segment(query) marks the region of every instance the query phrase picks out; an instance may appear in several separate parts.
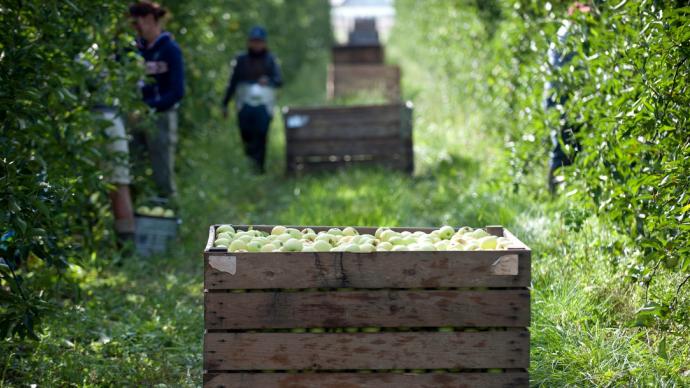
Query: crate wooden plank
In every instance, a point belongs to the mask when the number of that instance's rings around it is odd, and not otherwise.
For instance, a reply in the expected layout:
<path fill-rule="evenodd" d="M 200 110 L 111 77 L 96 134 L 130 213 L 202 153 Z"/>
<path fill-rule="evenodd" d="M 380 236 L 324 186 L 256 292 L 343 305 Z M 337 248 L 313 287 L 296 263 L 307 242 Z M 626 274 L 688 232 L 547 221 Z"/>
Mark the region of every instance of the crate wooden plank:
<path fill-rule="evenodd" d="M 297 170 L 313 172 L 322 171 L 331 171 L 340 168 L 347 168 L 355 166 L 360 167 L 381 167 L 395 169 L 402 169 L 405 164 L 401 154 L 392 154 L 388 155 L 330 155 L 295 157 L 290 162 L 294 164 Z"/>
<path fill-rule="evenodd" d="M 527 327 L 530 321 L 530 299 L 528 290 L 489 290 L 485 291 L 451 290 L 427 291 L 384 290 L 380 291 L 298 292 L 224 293 L 205 293 L 205 315 L 206 329 L 214 330 L 221 329 L 275 329 L 301 327 L 322 327 L 327 328 L 350 327 L 443 327 L 447 326 L 462 327 Z"/>
<path fill-rule="evenodd" d="M 332 62 L 337 64 L 346 63 L 355 64 L 357 63 L 362 64 L 366 63 L 371 64 L 382 64 L 385 56 L 384 47 L 380 45 L 365 45 L 351 46 L 345 45 L 347 46 L 336 46 L 332 48 Z"/>
<path fill-rule="evenodd" d="M 389 138 L 359 139 L 325 140 L 308 140 L 297 142 L 289 145 L 292 156 L 325 155 L 379 155 L 402 154 L 405 152 L 403 140 L 398 137 L 391 137 Z"/>
<path fill-rule="evenodd" d="M 359 122 L 346 122 L 332 123 L 327 125 L 296 128 L 289 130 L 289 136 L 288 147 L 292 148 L 294 145 L 306 140 L 334 140 L 338 139 L 343 140 L 355 140 L 362 141 L 380 138 L 401 137 L 401 130 L 399 122 L 393 123 L 370 122 L 363 121 Z"/>
<path fill-rule="evenodd" d="M 311 369 L 316 370 L 387 369 L 415 369 L 457 368 L 466 369 L 501 368 L 529 368 L 529 332 L 524 329 L 510 329 L 505 331 L 471 332 L 420 332 L 398 333 L 389 332 L 377 333 L 332 333 L 328 334 L 296 333 L 206 333 L 204 339 L 204 369 L 210 371 Z"/>
<path fill-rule="evenodd" d="M 312 387 L 333 388 L 397 388 L 406 387 L 429 388 L 468 388 L 473 387 L 492 388 L 529 387 L 529 376 L 527 372 L 508 372 L 499 374 L 485 373 L 426 373 L 422 374 L 402 373 L 302 373 L 298 374 L 278 373 L 211 373 L 204 375 L 204 388 L 253 388 L 257 387 L 268 388 L 280 387 L 287 388 L 308 388 Z"/>
<path fill-rule="evenodd" d="M 329 66 L 327 91 L 329 98 L 345 97 L 365 91 L 382 93 L 389 101 L 395 101 L 400 99 L 400 81 L 401 77 L 399 67 L 388 65 L 352 64 L 334 64 Z"/>
<path fill-rule="evenodd" d="M 206 252 L 205 268 L 205 288 L 210 290 L 233 289 L 319 288 L 428 288 L 451 287 L 528 287 L 530 283 L 530 251 L 505 251 L 407 252 L 380 252 L 365 254 L 334 252 L 312 253 L 244 253 Z M 500 258 L 507 255 L 518 255 L 518 275 L 501 275 L 495 273 L 493 265 Z M 233 274 L 215 269 L 208 264 L 209 255 L 235 259 L 237 273 Z"/>
<path fill-rule="evenodd" d="M 375 119 L 383 121 L 391 121 L 398 120 L 399 110 L 403 104 L 382 104 L 380 105 L 363 105 L 341 106 L 298 107 L 288 107 L 283 109 L 283 115 L 305 115 L 310 116 L 310 120 L 320 123 L 326 123 L 330 121 L 336 121 L 350 119 L 353 117 L 363 119 Z"/>

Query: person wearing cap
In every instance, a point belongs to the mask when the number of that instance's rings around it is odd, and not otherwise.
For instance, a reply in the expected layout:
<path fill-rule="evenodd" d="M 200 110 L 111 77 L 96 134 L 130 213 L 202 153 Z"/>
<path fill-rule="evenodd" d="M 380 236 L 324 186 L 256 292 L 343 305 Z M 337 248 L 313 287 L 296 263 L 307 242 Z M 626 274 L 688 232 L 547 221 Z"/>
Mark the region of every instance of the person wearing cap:
<path fill-rule="evenodd" d="M 578 133 L 583 126 L 581 122 L 568 121 L 566 104 L 570 94 L 574 92 L 558 81 L 558 73 L 565 70 L 575 57 L 578 52 L 565 50 L 569 40 L 580 42 L 583 53 L 588 51 L 587 33 L 572 20 L 578 13 L 587 14 L 593 9 L 588 2 L 573 1 L 568 8 L 568 18 L 564 20 L 557 32 L 557 39 L 550 44 L 548 51 L 548 79 L 545 84 L 543 106 L 547 110 L 557 108 L 560 112 L 559 126 L 551 129 L 550 136 L 553 147 L 549 155 L 549 167 L 547 179 L 548 190 L 552 195 L 556 193 L 557 186 L 562 183 L 562 177 L 557 177 L 556 173 L 561 168 L 572 165 L 575 157 L 581 150 L 581 145 L 577 137 Z"/>
<path fill-rule="evenodd" d="M 141 154 L 148 152 L 152 167 L 153 177 L 159 196 L 169 199 L 174 197 L 176 193 L 174 173 L 175 150 L 177 142 L 178 118 L 177 109 L 184 95 L 184 68 L 182 52 L 170 33 L 162 30 L 162 18 L 167 14 L 166 10 L 156 3 L 141 1 L 130 5 L 129 14 L 138 36 L 136 43 L 140 54 L 144 58 L 146 80 L 139 81 L 143 100 L 155 113 L 155 128 L 141 128 L 146 125 L 138 125 L 133 132 L 132 148 Z"/>
<path fill-rule="evenodd" d="M 247 51 L 236 56 L 232 63 L 232 73 L 222 103 L 223 116 L 227 117 L 227 104 L 234 96 L 236 104 L 238 122 L 245 153 L 254 163 L 258 172 L 263 173 L 265 169 L 266 140 L 270 124 L 272 119 L 275 100 L 275 89 L 282 85 L 282 79 L 280 70 L 277 60 L 267 47 L 267 33 L 265 29 L 259 26 L 254 26 L 249 33 L 247 47 Z"/>

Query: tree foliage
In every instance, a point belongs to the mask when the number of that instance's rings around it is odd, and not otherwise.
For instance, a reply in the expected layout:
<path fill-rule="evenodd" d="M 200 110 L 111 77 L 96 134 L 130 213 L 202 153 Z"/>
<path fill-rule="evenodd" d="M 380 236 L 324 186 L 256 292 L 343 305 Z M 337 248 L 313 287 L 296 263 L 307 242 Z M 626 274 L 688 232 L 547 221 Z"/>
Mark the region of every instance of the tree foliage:
<path fill-rule="evenodd" d="M 690 141 L 688 123 L 690 112 L 688 82 L 690 78 L 690 8 L 687 1 L 650 1 L 590 2 L 592 12 L 568 15 L 567 8 L 573 1 L 547 2 L 533 0 L 455 1 L 434 0 L 423 4 L 411 0 L 399 2 L 398 9 L 403 17 L 412 18 L 426 37 L 427 47 L 419 48 L 435 59 L 441 71 L 457 88 L 456 101 L 471 109 L 489 111 L 483 129 L 497 133 L 505 139 L 510 168 L 506 170 L 515 190 L 526 190 L 528 180 L 536 174 L 543 174 L 551 147 L 549 132 L 562 126 L 562 120 L 583 125 L 577 137 L 583 147 L 573 165 L 558 172 L 566 178 L 562 193 L 570 204 L 563 214 L 574 228 L 588 215 L 594 214 L 622 235 L 628 235 L 632 243 L 600 248 L 610 250 L 627 266 L 629 278 L 647 287 L 658 276 L 677 279 L 678 290 L 686 283 L 690 272 L 690 197 Z M 670 313 L 679 320 L 689 318 L 678 308 L 676 295 L 655 295 L 640 314 L 664 316 Z M 562 106 L 545 111 L 543 107 L 544 85 L 546 81 L 557 82 L 568 99 Z M 575 54 L 571 62 L 558 70 L 550 67 L 546 57 L 550 45 L 563 52 Z M 557 33 L 564 20 L 569 20 L 579 32 L 563 42 L 558 42 Z"/>
<path fill-rule="evenodd" d="M 108 124 L 94 115 L 91 108 L 98 103 L 118 104 L 124 114 L 136 110 L 146 111 L 138 97 L 136 82 L 144 74 L 133 44 L 134 36 L 126 18 L 127 2 L 116 1 L 96 2 L 83 0 L 30 2 L 9 0 L 0 5 L 0 109 L 1 208 L 0 222 L 0 336 L 37 337 L 35 328 L 40 317 L 56 306 L 55 301 L 61 298 L 78 298 L 79 283 L 70 274 L 81 267 L 91 267 L 110 260 L 117 254 L 113 240 L 104 167 L 106 137 L 103 131 Z M 286 81 L 292 80 L 302 67 L 329 46 L 331 41 L 327 2 L 319 0 L 301 1 L 292 0 L 251 2 L 232 0 L 216 0 L 202 2 L 172 1 L 162 4 L 171 10 L 172 16 L 167 26 L 181 45 L 186 63 L 187 95 L 183 102 L 181 126 L 183 141 L 201 131 L 217 110 L 229 75 L 229 63 L 235 53 L 244 47 L 248 28 L 255 23 L 264 24 L 270 33 L 271 44 L 283 62 Z"/>

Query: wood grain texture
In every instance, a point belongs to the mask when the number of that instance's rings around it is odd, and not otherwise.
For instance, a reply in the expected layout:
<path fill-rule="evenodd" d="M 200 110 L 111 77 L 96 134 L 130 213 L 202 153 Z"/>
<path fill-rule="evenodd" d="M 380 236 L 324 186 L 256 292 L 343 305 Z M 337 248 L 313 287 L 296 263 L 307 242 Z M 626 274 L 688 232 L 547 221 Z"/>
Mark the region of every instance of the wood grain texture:
<path fill-rule="evenodd" d="M 304 370 L 401 369 L 442 369 L 529 368 L 529 332 L 524 329 L 511 329 L 507 331 L 470 332 L 419 332 L 397 333 L 391 332 L 369 333 L 333 333 L 323 334 L 301 333 L 207 333 L 204 337 L 204 369 L 210 371 L 287 370 L 291 369 Z"/>
<path fill-rule="evenodd" d="M 206 253 L 204 288 L 210 290 L 239 289 L 318 288 L 436 288 L 461 287 L 528 287 L 530 283 L 530 252 L 519 250 L 505 251 L 461 251 L 439 252 L 379 252 L 363 254 L 336 252 L 310 253 Z M 492 264 L 500 257 L 508 254 L 519 254 L 518 275 L 502 276 L 494 274 Z M 235 256 L 237 272 L 233 275 L 213 269 L 208 264 L 209 254 Z"/>
<path fill-rule="evenodd" d="M 378 155 L 401 154 L 406 151 L 404 149 L 403 139 L 394 136 L 386 138 L 373 138 L 366 141 L 362 141 L 358 139 L 308 140 L 301 141 L 291 145 L 291 152 L 293 156 L 326 155 Z"/>
<path fill-rule="evenodd" d="M 528 290 L 506 290 L 464 291 L 456 290 L 434 291 L 383 290 L 379 291 L 298 292 L 230 293 L 205 293 L 205 315 L 206 329 L 275 329 L 301 327 L 322 327 L 327 328 L 350 327 L 440 327 L 448 326 L 459 327 L 528 327 L 530 320 L 530 296 Z"/>
<path fill-rule="evenodd" d="M 494 388 L 529 387 L 529 375 L 525 372 L 510 372 L 497 374 L 483 373 L 451 373 L 435 374 L 373 373 L 369 374 L 355 373 L 302 373 L 298 374 L 276 373 L 210 373 L 204 375 L 204 388 L 311 388 L 315 387 L 330 388 L 405 388 L 409 387 L 426 388 Z"/>
<path fill-rule="evenodd" d="M 327 89 L 329 98 L 346 97 L 359 94 L 363 92 L 368 92 L 380 94 L 390 101 L 396 101 L 400 100 L 400 81 L 401 77 L 400 68 L 397 66 L 378 64 L 336 64 L 329 65 L 328 74 L 328 85 Z"/>
<path fill-rule="evenodd" d="M 345 45 L 341 46 L 334 46 L 332 49 L 332 62 L 336 64 L 383 64 L 385 55 L 384 47 L 380 45 L 362 45 L 354 46 Z"/>

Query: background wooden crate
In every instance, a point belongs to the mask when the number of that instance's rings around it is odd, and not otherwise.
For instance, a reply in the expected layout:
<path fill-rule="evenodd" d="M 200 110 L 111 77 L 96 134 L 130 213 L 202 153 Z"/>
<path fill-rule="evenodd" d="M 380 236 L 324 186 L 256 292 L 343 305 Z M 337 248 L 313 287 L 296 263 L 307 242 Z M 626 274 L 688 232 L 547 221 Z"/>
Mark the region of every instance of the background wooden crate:
<path fill-rule="evenodd" d="M 284 387 L 302 386 L 343 387 L 447 387 L 470 386 L 485 387 L 528 386 L 530 301 L 528 287 L 530 283 L 530 249 L 501 227 L 487 227 L 488 233 L 513 239 L 515 246 L 508 250 L 443 252 L 311 253 L 231 253 L 212 247 L 215 235 L 215 225 L 211 230 L 205 253 L 205 303 L 204 380 L 207 387 Z M 373 328 L 383 328 L 366 332 L 348 332 L 339 328 Z M 432 231 L 424 228 L 393 228 L 395 230 Z M 273 226 L 253 226 L 257 230 L 270 231 Z M 360 232 L 373 234 L 374 228 L 357 228 Z M 290 332 L 295 328 L 304 328 L 307 332 Z M 317 232 L 331 227 L 311 227 Z M 235 226 L 246 231 L 248 226 Z"/>
<path fill-rule="evenodd" d="M 337 64 L 384 64 L 385 53 L 382 45 L 359 45 L 355 46 L 349 45 L 344 45 L 342 46 L 334 46 L 332 49 L 332 63 Z"/>
<path fill-rule="evenodd" d="M 288 173 L 295 173 L 333 169 L 354 164 L 363 165 L 380 165 L 412 173 L 414 168 L 412 138 L 412 105 L 408 103 L 370 106 L 300 108 L 285 108 L 282 113 L 285 122 L 286 152 L 286 168 Z"/>
<path fill-rule="evenodd" d="M 330 99 L 337 98 L 344 98 L 361 95 L 364 92 L 382 96 L 388 101 L 394 102 L 399 101 L 401 96 L 400 85 L 401 74 L 399 66 L 378 64 L 340 64 L 336 63 L 328 66 L 327 94 Z"/>

